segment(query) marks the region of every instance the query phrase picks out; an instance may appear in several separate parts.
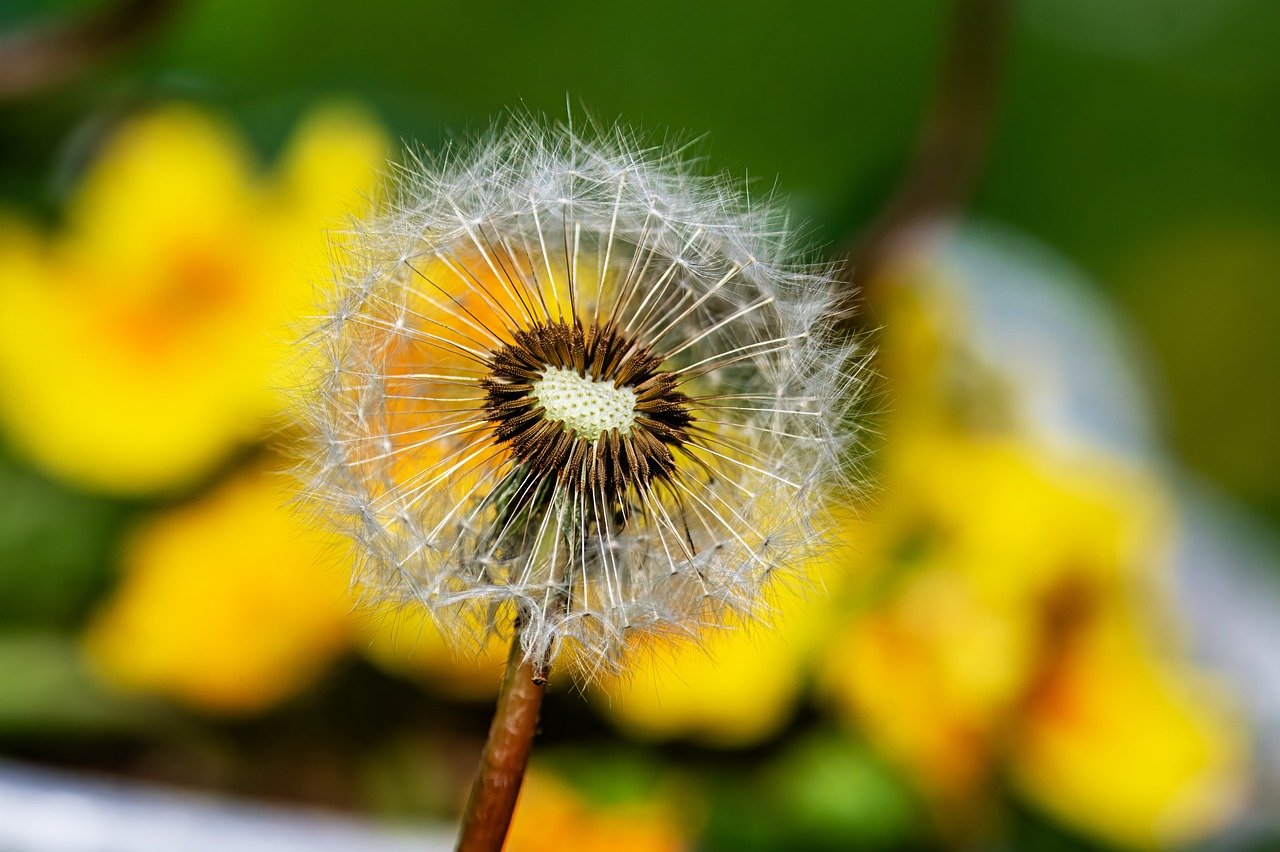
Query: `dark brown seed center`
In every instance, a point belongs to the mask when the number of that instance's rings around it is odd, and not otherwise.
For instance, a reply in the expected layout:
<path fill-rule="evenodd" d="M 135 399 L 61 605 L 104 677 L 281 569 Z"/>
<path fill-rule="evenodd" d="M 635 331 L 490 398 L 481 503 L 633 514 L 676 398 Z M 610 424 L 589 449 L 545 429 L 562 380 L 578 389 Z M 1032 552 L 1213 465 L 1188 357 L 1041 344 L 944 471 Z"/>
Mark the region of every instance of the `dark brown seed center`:
<path fill-rule="evenodd" d="M 595 493 L 614 503 L 630 492 L 643 490 L 652 479 L 669 479 L 675 468 L 673 452 L 689 440 L 688 428 L 692 423 L 688 397 L 677 390 L 677 376 L 659 369 L 660 359 L 611 325 L 584 327 L 560 321 L 534 325 L 514 333 L 514 341 L 491 354 L 488 374 L 480 384 L 486 395 L 484 409 L 497 441 L 509 447 L 517 461 L 538 477 L 584 493 Z M 600 431 L 599 435 L 584 434 L 582 420 L 567 424 L 563 414 L 551 417 L 534 388 L 549 376 L 559 378 L 558 371 L 570 371 L 585 382 L 604 384 L 633 393 L 631 424 Z M 609 419 L 622 423 L 626 418 L 617 410 Z M 613 406 L 623 405 L 618 400 L 607 400 Z"/>

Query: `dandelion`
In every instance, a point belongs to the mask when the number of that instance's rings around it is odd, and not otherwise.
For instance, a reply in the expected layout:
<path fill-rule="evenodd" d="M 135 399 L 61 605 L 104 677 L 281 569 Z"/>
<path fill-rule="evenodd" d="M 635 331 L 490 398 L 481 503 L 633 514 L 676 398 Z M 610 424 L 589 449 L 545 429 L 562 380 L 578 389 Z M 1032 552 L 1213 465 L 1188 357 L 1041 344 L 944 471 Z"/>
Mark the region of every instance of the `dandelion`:
<path fill-rule="evenodd" d="M 369 598 L 425 604 L 455 642 L 482 641 L 494 632 L 514 637 L 508 677 L 464 830 L 464 847 L 500 843 L 519 783 L 548 669 L 566 651 L 586 676 L 621 670 L 627 649 L 646 638 L 694 635 L 733 616 L 759 617 L 761 592 L 774 576 L 794 571 L 822 531 L 820 506 L 841 474 L 855 348 L 832 335 L 833 269 L 798 262 L 794 239 L 775 204 L 754 204 L 725 180 L 695 175 L 677 149 L 642 149 L 622 130 L 592 136 L 519 119 L 472 148 L 408 168 L 397 199 L 380 220 L 359 229 L 339 268 L 338 297 L 312 336 L 329 358 L 306 400 L 317 445 L 307 457 L 314 498 L 360 544 L 353 584 Z M 504 794 L 484 789 L 503 764 L 518 764 Z"/>

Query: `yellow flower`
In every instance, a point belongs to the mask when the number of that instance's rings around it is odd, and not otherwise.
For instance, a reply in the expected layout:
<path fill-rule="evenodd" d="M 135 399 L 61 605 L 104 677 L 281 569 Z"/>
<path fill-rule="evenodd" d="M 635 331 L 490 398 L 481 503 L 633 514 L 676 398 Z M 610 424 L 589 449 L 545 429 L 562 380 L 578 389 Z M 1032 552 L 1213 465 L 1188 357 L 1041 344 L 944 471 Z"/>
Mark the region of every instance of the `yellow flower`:
<path fill-rule="evenodd" d="M 274 178 L 262 178 L 234 132 L 191 106 L 170 106 L 127 122 L 107 141 L 67 210 L 65 229 L 47 236 L 13 222 L 0 222 L 0 421 L 19 450 L 47 470 L 79 484 L 120 493 L 143 493 L 179 487 L 208 472 L 238 444 L 253 441 L 280 406 L 278 387 L 289 380 L 279 369 L 293 333 L 281 321 L 314 298 L 315 282 L 325 280 L 325 229 L 360 209 L 376 187 L 375 167 L 385 161 L 387 144 L 381 131 L 356 110 L 332 108 L 316 113 L 299 127 Z"/>
<path fill-rule="evenodd" d="M 926 437 L 922 434 L 895 446 L 886 465 L 886 502 L 876 552 L 867 554 L 886 578 L 881 598 L 862 601 L 869 610 L 837 636 L 827 655 L 823 678 L 840 707 L 933 792 L 947 799 L 963 798 L 977 791 L 986 779 L 1005 722 L 1017 709 L 1037 670 L 1045 645 L 1099 602 L 1126 596 L 1136 571 L 1149 559 L 1142 549 L 1156 543 L 1157 500 L 1139 478 L 1089 456 L 1058 462 L 1029 444 L 1009 438 Z"/>
<path fill-rule="evenodd" d="M 758 630 L 732 621 L 695 643 L 674 644 L 669 648 L 645 649 L 643 660 L 623 678 L 602 683 L 598 689 L 598 707 L 624 731 L 643 738 L 687 737 L 720 747 L 738 747 L 756 743 L 779 729 L 791 716 L 803 685 L 805 646 L 809 644 L 795 633 L 805 630 L 797 618 L 792 617 L 774 627 Z"/>
<path fill-rule="evenodd" d="M 896 446 L 888 466 L 886 488 L 903 510 L 894 519 L 896 534 L 919 546 L 919 555 L 945 560 L 992 600 L 1011 605 L 1032 604 L 1058 591 L 1064 582 L 1116 588 L 1128 586 L 1149 572 L 1162 550 L 1164 505 L 1154 483 L 1135 468 L 1100 452 L 1083 450 L 1058 454 L 1016 436 L 917 436 Z"/>
<path fill-rule="evenodd" d="M 447 643 L 426 608 L 407 604 L 398 606 L 384 606 L 361 614 L 361 646 L 369 658 L 389 672 L 418 681 L 436 693 L 467 699 L 483 699 L 496 695 L 504 673 L 508 649 L 506 643 L 496 638 L 491 639 L 473 653 L 459 653 L 455 644 Z"/>
<path fill-rule="evenodd" d="M 151 519 L 134 536 L 124 552 L 120 584 L 90 626 L 85 641 L 90 660 L 106 679 L 124 688 L 162 694 L 208 710 L 232 713 L 256 711 L 294 694 L 312 682 L 330 660 L 347 648 L 354 628 L 344 566 L 336 564 L 350 558 L 349 548 L 330 535 L 318 533 L 284 505 L 289 496 L 283 480 L 275 474 L 256 469 L 241 473 L 198 500 Z"/>
<path fill-rule="evenodd" d="M 882 462 L 883 501 L 862 529 L 864 570 L 881 578 L 852 599 L 856 612 L 831 641 L 819 679 L 839 711 L 916 780 L 945 822 L 964 824 L 995 774 L 1008 771 L 1024 795 L 1057 817 L 1113 843 L 1142 848 L 1188 843 L 1225 824 L 1238 800 L 1244 772 L 1240 729 L 1193 672 L 1172 662 L 1176 650 L 1156 641 L 1157 595 L 1167 519 L 1163 496 L 1153 477 L 1098 449 L 1051 447 L 1024 418 L 1026 403 L 999 365 L 982 359 L 961 319 L 964 310 L 937 259 L 923 255 L 892 272 L 901 279 L 884 282 L 882 366 L 893 394 Z"/>
<path fill-rule="evenodd" d="M 1087 455 L 1059 461 L 1037 447 L 1008 438 L 917 437 L 894 451 L 885 517 L 880 570 L 891 576 L 883 598 L 864 601 L 869 610 L 846 627 L 830 646 L 822 678 L 838 707 L 904 768 L 954 817 L 1004 763 L 1010 766 L 1022 789 L 1045 809 L 1112 842 L 1143 848 L 1193 840 L 1224 823 L 1238 802 L 1243 769 L 1239 739 L 1229 718 L 1189 673 L 1170 664 L 1155 645 L 1140 639 L 1147 611 L 1139 606 L 1152 582 L 1149 570 L 1160 557 L 1160 506 L 1153 488 L 1112 460 Z"/>
<path fill-rule="evenodd" d="M 836 546 L 813 560 L 802 583 L 789 588 L 784 580 L 770 591 L 763 625 L 743 625 L 737 619 L 722 627 L 709 629 L 698 642 L 635 649 L 636 663 L 624 677 L 600 681 L 594 690 L 597 706 L 623 730 L 639 737 L 655 739 L 686 737 L 719 747 L 740 747 L 757 743 L 778 731 L 791 717 L 803 693 L 815 651 L 833 627 L 835 597 L 849 581 L 850 560 L 845 546 Z M 836 523 L 847 530 L 854 523 L 852 510 L 840 506 Z M 805 594 L 797 590 L 812 586 Z"/>
<path fill-rule="evenodd" d="M 567 848 L 583 852 L 678 852 L 689 847 L 682 829 L 671 807 L 661 801 L 641 801 L 608 808 L 591 804 L 556 779 L 535 770 L 530 772 L 525 780 L 509 835 L 503 848 L 508 852 L 558 852 Z"/>
<path fill-rule="evenodd" d="M 1012 773 L 1023 790 L 1048 811 L 1111 842 L 1138 849 L 1171 848 L 1200 839 L 1227 822 L 1243 801 L 1245 770 L 1242 728 L 1211 683 L 1151 651 L 1128 619 L 1115 617 L 1103 620 L 1068 645 L 1035 690 L 1011 743 Z"/>
<path fill-rule="evenodd" d="M 857 723 L 879 748 L 904 768 L 926 791 L 948 803 L 968 797 L 981 789 L 987 779 L 994 737 L 1003 718 L 1028 675 L 1032 654 L 1030 627 L 1017 613 L 999 612 L 983 605 L 957 576 L 945 570 L 932 570 L 915 575 L 889 603 L 852 623 L 830 643 L 823 680 L 842 714 Z"/>

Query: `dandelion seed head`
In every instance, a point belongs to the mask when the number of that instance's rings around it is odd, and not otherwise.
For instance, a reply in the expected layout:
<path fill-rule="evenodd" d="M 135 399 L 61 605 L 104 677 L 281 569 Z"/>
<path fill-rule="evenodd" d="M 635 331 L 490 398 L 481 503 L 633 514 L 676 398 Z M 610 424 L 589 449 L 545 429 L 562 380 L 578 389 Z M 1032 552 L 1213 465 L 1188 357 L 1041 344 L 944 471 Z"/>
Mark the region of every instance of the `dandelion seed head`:
<path fill-rule="evenodd" d="M 353 585 L 373 600 L 424 604 L 459 645 L 518 624 L 525 652 L 546 660 L 571 647 L 589 674 L 617 671 L 629 644 L 642 635 L 691 635 L 732 615 L 758 617 L 763 586 L 775 575 L 791 573 L 823 534 L 823 503 L 844 480 L 861 359 L 855 345 L 832 334 L 834 269 L 805 262 L 775 200 L 747 199 L 739 184 L 700 174 L 678 149 L 644 147 L 628 131 L 593 129 L 591 136 L 517 117 L 482 139 L 404 168 L 396 195 L 378 218 L 358 226 L 338 260 L 335 297 L 309 339 L 322 349 L 324 365 L 303 398 L 313 444 L 304 455 L 310 503 L 359 543 Z"/>

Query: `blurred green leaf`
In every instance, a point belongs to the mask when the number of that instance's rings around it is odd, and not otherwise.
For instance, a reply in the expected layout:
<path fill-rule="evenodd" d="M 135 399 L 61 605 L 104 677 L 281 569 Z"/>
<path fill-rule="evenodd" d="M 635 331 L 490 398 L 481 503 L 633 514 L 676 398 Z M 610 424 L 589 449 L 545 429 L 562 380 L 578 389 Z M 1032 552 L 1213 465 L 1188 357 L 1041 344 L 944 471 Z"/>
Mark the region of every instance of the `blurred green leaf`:
<path fill-rule="evenodd" d="M 128 510 L 123 505 L 74 493 L 36 475 L 0 461 L 0 628 L 17 625 L 74 628 L 107 583 L 114 538 Z"/>
<path fill-rule="evenodd" d="M 0 736 L 33 735 L 64 736 L 68 734 L 135 730 L 154 723 L 158 713 L 153 706 L 109 691 L 85 669 L 76 644 L 67 637 L 44 633 L 0 633 Z"/>
<path fill-rule="evenodd" d="M 773 769 L 768 780 L 771 795 L 789 825 L 791 835 L 815 848 L 890 848 L 918 834 L 923 813 L 905 785 L 863 745 L 847 738 L 825 735 L 817 735 L 797 744 Z"/>
<path fill-rule="evenodd" d="M 911 849 L 921 847 L 927 834 L 924 811 L 904 782 L 862 744 L 836 734 L 816 733 L 798 741 L 768 766 L 720 778 L 713 792 L 711 811 L 703 840 L 706 850 L 786 850 L 790 852 L 851 849 L 868 850 Z"/>
<path fill-rule="evenodd" d="M 659 787 L 664 774 L 664 767 L 651 756 L 635 749 L 611 745 L 604 748 L 563 747 L 539 756 L 538 763 L 548 767 L 559 777 L 563 778 L 588 800 L 600 806 L 608 807 L 646 799 Z"/>
<path fill-rule="evenodd" d="M 776 849 L 800 850 L 800 845 L 785 846 L 786 835 L 776 819 L 771 803 L 762 802 L 756 793 L 739 784 L 726 784 L 713 797 L 707 824 L 704 830 L 700 848 L 709 852 L 763 852 Z"/>
<path fill-rule="evenodd" d="M 454 764 L 442 742 L 417 735 L 407 735 L 393 740 L 379 748 L 372 749 L 360 766 L 358 782 L 362 802 L 371 811 L 382 817 L 398 820 L 422 819 L 433 816 L 449 815 L 456 806 L 459 791 L 454 773 Z"/>

